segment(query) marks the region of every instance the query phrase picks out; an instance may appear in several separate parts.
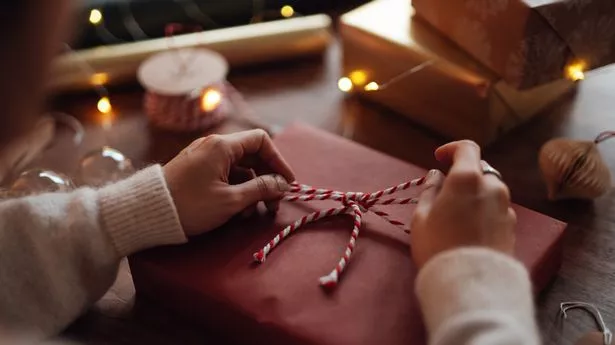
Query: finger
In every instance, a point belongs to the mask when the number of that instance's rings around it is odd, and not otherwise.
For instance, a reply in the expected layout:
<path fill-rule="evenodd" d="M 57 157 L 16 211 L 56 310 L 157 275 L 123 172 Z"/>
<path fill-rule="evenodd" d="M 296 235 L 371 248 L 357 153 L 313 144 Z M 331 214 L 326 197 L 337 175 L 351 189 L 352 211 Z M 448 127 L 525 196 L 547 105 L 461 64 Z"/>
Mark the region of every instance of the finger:
<path fill-rule="evenodd" d="M 508 212 L 508 216 L 510 221 L 513 226 L 516 226 L 517 222 L 517 215 L 515 211 L 512 207 L 509 207 Z"/>
<path fill-rule="evenodd" d="M 436 156 L 442 159 L 452 159 L 452 165 L 448 173 L 448 176 L 445 182 L 445 188 L 450 188 L 458 192 L 476 192 L 481 184 L 483 175 L 480 160 L 480 149 L 478 145 L 471 141 L 465 140 L 456 142 L 443 146 Z"/>
<path fill-rule="evenodd" d="M 434 202 L 445 179 L 444 175 L 441 171 L 437 170 L 431 170 L 427 175 L 425 182 L 425 189 L 421 192 L 417 206 L 414 213 L 424 214 L 428 214 L 430 209 Z"/>
<path fill-rule="evenodd" d="M 503 182 L 502 177 L 499 171 L 492 167 L 489 163 L 484 160 L 480 161 L 482 171 L 486 178 L 499 180 L 499 181 Z"/>
<path fill-rule="evenodd" d="M 255 172 L 251 169 L 243 168 L 235 166 L 231 168 L 229 175 L 229 183 L 233 185 L 237 185 L 248 181 L 256 177 Z M 241 212 L 240 215 L 243 218 L 248 218 L 252 216 L 256 213 L 257 209 L 257 204 L 250 205 Z"/>
<path fill-rule="evenodd" d="M 510 195 L 510 191 L 507 185 L 497 176 L 493 174 L 484 174 L 483 178 L 484 182 L 484 186 L 489 193 L 493 196 L 494 200 L 502 207 L 508 208 L 510 205 L 511 196 Z M 492 167 L 486 162 L 481 160 L 481 166 L 487 168 Z"/>
<path fill-rule="evenodd" d="M 504 252 L 513 255 L 515 250 L 516 240 L 516 234 L 514 230 L 517 223 L 517 217 L 516 213 L 513 208 L 509 207 L 507 215 L 509 227 L 507 233 L 503 234 L 501 244 L 499 249 Z"/>
<path fill-rule="evenodd" d="M 225 136 L 225 140 L 228 144 L 231 150 L 233 164 L 241 160 L 245 157 L 251 155 L 255 155 L 259 157 L 260 161 L 269 167 L 271 171 L 281 175 L 288 181 L 294 181 L 294 174 L 288 163 L 284 159 L 275 146 L 267 133 L 263 130 L 256 130 L 244 131 Z"/>
<path fill-rule="evenodd" d="M 256 174 L 256 176 L 275 174 L 277 174 L 277 172 L 271 168 L 271 166 L 265 163 L 261 160 L 259 156 L 255 155 L 247 155 L 238 162 L 241 166 L 251 168 Z M 280 203 L 279 199 L 268 201 L 264 201 L 267 211 L 271 214 L 275 214 L 278 212 Z"/>
<path fill-rule="evenodd" d="M 480 147 L 475 142 L 468 140 L 462 140 L 458 141 L 455 141 L 444 145 L 435 150 L 435 157 L 439 162 L 450 165 L 454 165 L 457 161 L 462 159 L 465 161 L 470 160 L 473 168 L 479 168 L 480 154 Z"/>
<path fill-rule="evenodd" d="M 231 167 L 229 174 L 229 183 L 234 185 L 249 181 L 250 180 L 256 177 L 255 173 L 252 169 L 239 167 L 237 166 L 233 166 L 235 167 Z"/>
<path fill-rule="evenodd" d="M 241 196 L 241 202 L 240 207 L 243 208 L 247 207 L 260 201 L 267 201 L 279 199 L 283 196 L 286 191 L 290 190 L 290 186 L 286 180 L 280 175 L 274 175 L 262 175 L 241 184 L 232 187 L 237 189 L 237 190 Z"/>
<path fill-rule="evenodd" d="M 267 210 L 270 214 L 275 214 L 278 212 L 280 203 L 280 198 L 276 199 L 263 201 Z M 268 167 L 262 166 L 257 166 L 255 167 L 256 175 L 259 176 L 270 175 L 274 173 Z"/>

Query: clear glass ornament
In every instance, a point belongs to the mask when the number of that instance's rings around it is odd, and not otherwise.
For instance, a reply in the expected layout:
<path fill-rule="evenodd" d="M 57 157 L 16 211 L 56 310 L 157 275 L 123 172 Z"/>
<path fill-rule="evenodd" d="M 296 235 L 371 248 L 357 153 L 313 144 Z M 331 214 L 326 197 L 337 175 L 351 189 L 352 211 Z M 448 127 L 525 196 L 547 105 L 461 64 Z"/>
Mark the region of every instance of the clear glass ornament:
<path fill-rule="evenodd" d="M 23 172 L 12 184 L 10 188 L 9 194 L 13 196 L 37 194 L 51 192 L 66 192 L 71 191 L 75 187 L 70 178 L 62 174 L 50 170 L 36 169 Z"/>
<path fill-rule="evenodd" d="M 90 186 L 98 187 L 120 180 L 129 176 L 135 172 L 132 162 L 119 151 L 110 147 L 103 147 L 103 148 L 92 151 L 85 155 L 80 161 L 78 174 L 82 184 Z"/>

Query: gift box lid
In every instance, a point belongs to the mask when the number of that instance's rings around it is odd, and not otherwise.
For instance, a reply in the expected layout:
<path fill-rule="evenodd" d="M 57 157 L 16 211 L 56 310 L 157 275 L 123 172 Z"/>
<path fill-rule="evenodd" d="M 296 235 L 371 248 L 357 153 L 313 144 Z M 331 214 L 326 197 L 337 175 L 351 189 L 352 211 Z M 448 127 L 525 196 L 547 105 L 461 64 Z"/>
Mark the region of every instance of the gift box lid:
<path fill-rule="evenodd" d="M 597 68 L 615 62 L 615 2 L 608 0 L 473 0 L 412 0 L 412 4 L 420 17 L 491 69 L 513 86 L 524 89 L 559 79 L 565 76 L 577 80 L 582 78 L 582 71 Z"/>
<path fill-rule="evenodd" d="M 366 214 L 352 259 L 335 290 L 325 290 L 318 284 L 318 278 L 332 270 L 345 248 L 353 225 L 349 216 L 338 216 L 316 222 L 295 233 L 271 253 L 264 264 L 254 264 L 252 255 L 286 225 L 313 211 L 335 204 L 332 200 L 306 203 L 283 203 L 277 217 L 259 217 L 245 221 L 232 221 L 224 227 L 191 241 L 188 245 L 153 249 L 131 256 L 130 263 L 138 294 L 147 295 L 162 305 L 218 331 L 226 341 L 233 340 L 240 343 L 285 344 L 424 344 L 425 339 L 420 310 L 413 293 L 416 271 L 409 248 L 409 235 L 371 213 Z M 374 191 L 423 175 L 425 170 L 334 135 L 298 124 L 275 136 L 276 144 L 295 170 L 298 181 L 320 187 L 348 191 Z M 530 269 L 537 291 L 542 289 L 557 271 L 560 263 L 561 238 L 566 224 L 519 206 L 515 206 L 518 217 L 517 257 Z M 409 221 L 413 207 L 398 205 L 385 208 L 392 217 Z"/>

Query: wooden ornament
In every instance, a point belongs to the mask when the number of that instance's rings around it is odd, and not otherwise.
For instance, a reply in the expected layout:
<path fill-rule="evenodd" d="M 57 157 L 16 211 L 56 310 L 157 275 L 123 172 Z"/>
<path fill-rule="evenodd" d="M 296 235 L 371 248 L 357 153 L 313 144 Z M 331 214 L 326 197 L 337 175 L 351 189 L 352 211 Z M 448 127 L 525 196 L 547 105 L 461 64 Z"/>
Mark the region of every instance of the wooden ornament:
<path fill-rule="evenodd" d="M 547 184 L 548 196 L 549 200 L 570 199 L 594 199 L 603 195 L 610 190 L 612 184 L 610 171 L 599 152 L 597 146 L 601 142 L 615 136 L 615 132 L 603 132 L 594 141 L 583 141 L 561 138 L 551 140 L 544 144 L 539 153 L 539 165 L 543 178 Z"/>

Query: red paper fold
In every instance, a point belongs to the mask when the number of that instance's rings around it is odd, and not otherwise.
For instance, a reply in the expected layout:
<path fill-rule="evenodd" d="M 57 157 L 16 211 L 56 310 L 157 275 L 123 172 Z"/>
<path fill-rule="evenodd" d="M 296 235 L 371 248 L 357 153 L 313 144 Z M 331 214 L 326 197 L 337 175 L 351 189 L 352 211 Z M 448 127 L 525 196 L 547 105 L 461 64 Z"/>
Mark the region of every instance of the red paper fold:
<path fill-rule="evenodd" d="M 350 216 L 341 216 L 315 223 L 299 230 L 271 253 L 264 264 L 253 264 L 252 255 L 286 225 L 310 212 L 337 204 L 330 201 L 305 203 L 284 203 L 275 219 L 264 217 L 242 222 L 235 222 L 193 241 L 189 245 L 154 249 L 133 256 L 130 261 L 138 293 L 146 295 L 181 314 L 195 318 L 210 329 L 215 328 L 228 340 L 252 344 L 383 344 L 392 345 L 423 344 L 425 340 L 421 316 L 412 290 L 416 271 L 411 259 L 408 234 L 372 214 L 366 215 L 353 257 L 334 292 L 328 293 L 318 285 L 318 277 L 330 272 L 343 252 L 352 228 Z M 307 127 L 295 126 L 276 136 L 275 141 L 296 172 L 297 181 L 319 187 L 348 191 L 374 191 L 423 175 L 425 170 L 327 133 Z M 543 288 L 557 271 L 560 263 L 561 238 L 566 224 L 515 205 L 519 218 L 517 248 L 517 255 L 531 271 L 537 291 Z M 394 218 L 408 221 L 411 216 L 412 206 L 383 206 Z M 401 195 L 417 194 L 419 188 Z"/>

